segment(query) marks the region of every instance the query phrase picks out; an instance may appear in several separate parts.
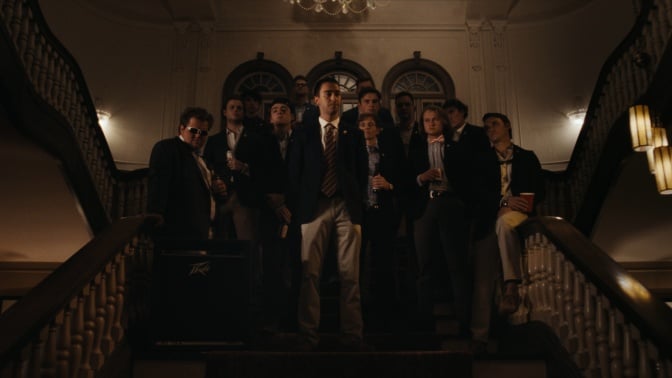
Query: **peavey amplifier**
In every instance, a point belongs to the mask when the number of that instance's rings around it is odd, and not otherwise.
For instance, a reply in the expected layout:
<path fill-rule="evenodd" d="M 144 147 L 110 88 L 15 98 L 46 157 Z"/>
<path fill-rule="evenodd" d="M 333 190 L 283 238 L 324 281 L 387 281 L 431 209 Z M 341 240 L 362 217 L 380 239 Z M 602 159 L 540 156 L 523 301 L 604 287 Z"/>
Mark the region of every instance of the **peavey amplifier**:
<path fill-rule="evenodd" d="M 151 324 L 153 339 L 157 345 L 221 344 L 242 343 L 249 335 L 250 289 L 251 291 L 250 276 L 249 251 L 250 245 L 249 241 L 226 241 L 212 240 L 202 241 L 173 240 L 157 242 L 152 279 L 152 297 Z"/>

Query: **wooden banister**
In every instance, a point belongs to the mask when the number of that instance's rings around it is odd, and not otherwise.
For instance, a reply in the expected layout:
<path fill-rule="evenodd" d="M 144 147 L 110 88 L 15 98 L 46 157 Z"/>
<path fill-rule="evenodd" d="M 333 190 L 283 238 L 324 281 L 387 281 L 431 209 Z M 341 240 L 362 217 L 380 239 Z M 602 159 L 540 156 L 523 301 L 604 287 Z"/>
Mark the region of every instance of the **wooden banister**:
<path fill-rule="evenodd" d="M 37 363 L 37 368 L 58 362 L 49 361 L 44 349 L 48 342 L 63 343 L 65 338 L 74 340 L 59 346 L 63 353 L 79 353 L 79 358 L 90 357 L 82 365 L 93 368 L 100 367 L 105 356 L 109 355 L 123 334 L 120 314 L 129 307 L 127 290 L 135 290 L 127 280 L 127 268 L 128 261 L 147 261 L 146 254 L 151 253 L 151 241 L 146 235 L 161 219 L 157 216 L 149 215 L 120 219 L 102 232 L 65 262 L 43 281 L 31 290 L 19 301 L 0 316 L 0 375 L 11 364 L 12 369 Z M 67 365 L 71 369 L 78 369 L 82 367 Z M 30 358 L 37 358 L 41 361 L 34 361 Z"/>
<path fill-rule="evenodd" d="M 518 322 L 533 320 L 544 321 L 555 330 L 579 365 L 588 375 L 593 374 L 611 363 L 628 365 L 643 377 L 647 367 L 655 366 L 663 371 L 669 370 L 672 359 L 672 310 L 649 290 L 569 223 L 558 217 L 540 217 L 530 219 L 517 228 L 525 244 L 527 276 L 524 287 L 528 304 L 515 316 Z M 611 356 L 605 361 L 604 355 L 600 361 L 598 350 L 608 350 Z M 645 354 L 637 353 L 632 350 L 647 350 Z"/>

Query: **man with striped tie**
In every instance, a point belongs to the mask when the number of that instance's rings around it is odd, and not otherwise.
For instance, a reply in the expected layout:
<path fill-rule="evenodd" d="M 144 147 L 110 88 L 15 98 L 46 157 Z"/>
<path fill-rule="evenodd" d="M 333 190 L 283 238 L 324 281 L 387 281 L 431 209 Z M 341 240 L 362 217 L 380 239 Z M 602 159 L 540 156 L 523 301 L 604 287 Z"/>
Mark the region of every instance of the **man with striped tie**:
<path fill-rule="evenodd" d="M 337 261 L 340 285 L 341 342 L 346 349 L 359 350 L 364 346 L 362 339 L 362 322 L 359 279 L 359 257 L 361 242 L 362 200 L 366 191 L 368 158 L 362 132 L 354 126 L 340 122 L 341 95 L 339 83 L 329 76 L 315 83 L 314 100 L 319 110 L 319 118 L 310 120 L 294 132 L 288 158 L 289 184 L 289 195 L 296 205 L 296 218 L 300 225 L 302 240 L 301 250 L 302 272 L 298 311 L 299 340 L 297 350 L 314 350 L 319 343 L 320 303 L 319 289 L 320 277 L 324 260 L 330 245 L 336 245 Z"/>

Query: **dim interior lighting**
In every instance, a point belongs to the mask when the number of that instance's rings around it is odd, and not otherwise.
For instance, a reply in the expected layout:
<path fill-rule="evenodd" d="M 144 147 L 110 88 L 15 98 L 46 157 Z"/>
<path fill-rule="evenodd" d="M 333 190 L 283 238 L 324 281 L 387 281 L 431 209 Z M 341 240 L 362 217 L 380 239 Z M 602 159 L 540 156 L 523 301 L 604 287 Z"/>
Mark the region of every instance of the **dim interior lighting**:
<path fill-rule="evenodd" d="M 661 127 L 652 127 L 652 136 L 653 148 L 646 150 L 649 167 L 652 174 L 655 174 L 654 149 L 657 147 L 665 147 L 669 145 L 668 143 L 667 132 L 665 128 Z"/>
<path fill-rule="evenodd" d="M 638 281 L 626 275 L 617 275 L 617 281 L 622 290 L 634 299 L 647 300 L 651 299 L 651 293 Z"/>
<path fill-rule="evenodd" d="M 298 6 L 307 11 L 313 11 L 317 13 L 325 13 L 334 16 L 341 14 L 355 13 L 356 14 L 363 13 L 369 10 L 373 10 L 380 6 L 387 6 L 390 1 L 378 0 L 282 0 L 285 2 L 289 2 L 289 4 Z"/>
<path fill-rule="evenodd" d="M 576 126 L 580 126 L 584 124 L 585 117 L 587 113 L 585 108 L 580 108 L 575 110 L 568 113 L 567 112 L 567 117 L 568 117 L 572 125 Z"/>
<path fill-rule="evenodd" d="M 101 127 L 101 128 L 105 128 L 108 126 L 110 117 L 110 113 L 100 109 L 96 109 L 96 113 L 98 118 L 98 122 Z"/>
<path fill-rule="evenodd" d="M 655 171 L 655 175 L 658 192 L 664 195 L 668 195 L 672 194 L 672 147 L 666 146 L 662 147 L 657 147 L 653 149 Z"/>
<path fill-rule="evenodd" d="M 640 152 L 653 148 L 652 140 L 651 119 L 650 111 L 648 106 L 639 104 L 640 105 L 634 105 L 629 108 L 629 124 L 632 141 L 633 150 Z"/>

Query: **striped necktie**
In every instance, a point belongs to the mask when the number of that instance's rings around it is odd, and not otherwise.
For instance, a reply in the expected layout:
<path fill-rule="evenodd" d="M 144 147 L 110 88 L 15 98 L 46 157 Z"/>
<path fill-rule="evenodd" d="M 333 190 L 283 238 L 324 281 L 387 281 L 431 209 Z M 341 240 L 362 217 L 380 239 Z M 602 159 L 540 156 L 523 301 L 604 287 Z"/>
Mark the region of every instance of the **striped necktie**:
<path fill-rule="evenodd" d="M 336 191 L 337 187 L 336 164 L 336 130 L 335 126 L 331 124 L 327 124 L 324 129 L 325 133 L 325 138 L 324 155 L 326 167 L 322 181 L 321 190 L 324 195 L 328 197 L 332 197 Z"/>

